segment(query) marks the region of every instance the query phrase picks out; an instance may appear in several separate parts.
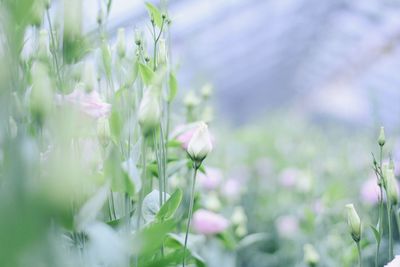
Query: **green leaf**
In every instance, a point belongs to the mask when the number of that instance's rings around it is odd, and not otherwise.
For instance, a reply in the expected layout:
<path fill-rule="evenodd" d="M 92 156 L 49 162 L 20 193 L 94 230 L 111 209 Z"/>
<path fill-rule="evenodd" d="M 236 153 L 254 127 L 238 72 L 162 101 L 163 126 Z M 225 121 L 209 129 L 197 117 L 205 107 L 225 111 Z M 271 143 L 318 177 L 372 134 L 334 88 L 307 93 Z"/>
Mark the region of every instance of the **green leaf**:
<path fill-rule="evenodd" d="M 174 74 L 171 71 L 169 79 L 169 89 L 170 89 L 168 98 L 168 102 L 172 102 L 176 96 L 178 88 L 178 85 L 177 80 Z"/>
<path fill-rule="evenodd" d="M 379 232 L 373 225 L 370 225 L 370 227 L 374 235 L 377 242 L 378 243 L 380 243 L 381 239 Z"/>
<path fill-rule="evenodd" d="M 154 73 L 148 66 L 141 63 L 139 63 L 138 68 L 139 66 L 139 71 L 143 82 L 144 82 L 145 85 L 149 85 L 150 84 L 153 77 Z"/>
<path fill-rule="evenodd" d="M 175 234 L 168 234 L 168 236 L 164 243 L 166 247 L 176 250 L 181 249 L 184 247 L 184 242 L 183 235 L 180 236 Z M 187 260 L 193 259 L 197 267 L 205 267 L 206 265 L 204 259 L 193 250 L 190 242 L 189 241 L 188 243 L 187 250 L 190 254 L 189 256 L 188 254 Z M 190 241 L 190 237 L 189 240 Z"/>
<path fill-rule="evenodd" d="M 177 189 L 160 209 L 156 216 L 157 219 L 162 220 L 169 219 L 174 215 L 180 204 L 182 200 L 182 191 L 181 189 Z"/>
<path fill-rule="evenodd" d="M 148 2 L 145 3 L 147 9 L 149 13 L 150 18 L 154 20 L 155 25 L 161 28 L 163 22 L 162 20 L 162 16 L 160 11 L 157 7 L 152 4 Z"/>
<path fill-rule="evenodd" d="M 133 241 L 132 246 L 133 244 L 133 252 L 140 255 L 142 257 L 148 257 L 153 254 L 160 248 L 164 241 L 168 233 L 171 232 L 176 225 L 176 222 L 173 220 L 168 220 L 161 222 L 158 221 L 151 223 L 144 228 L 139 232 L 134 235 Z"/>

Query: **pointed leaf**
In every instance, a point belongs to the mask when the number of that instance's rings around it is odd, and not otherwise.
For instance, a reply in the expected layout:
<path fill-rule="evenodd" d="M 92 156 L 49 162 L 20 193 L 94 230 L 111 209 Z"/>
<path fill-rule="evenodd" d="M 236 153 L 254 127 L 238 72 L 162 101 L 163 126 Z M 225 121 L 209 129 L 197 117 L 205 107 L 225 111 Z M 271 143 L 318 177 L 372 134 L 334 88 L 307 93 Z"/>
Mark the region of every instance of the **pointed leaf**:
<path fill-rule="evenodd" d="M 182 200 L 182 191 L 181 189 L 177 189 L 160 209 L 156 216 L 158 220 L 162 220 L 169 219 L 174 215 L 180 204 Z"/>

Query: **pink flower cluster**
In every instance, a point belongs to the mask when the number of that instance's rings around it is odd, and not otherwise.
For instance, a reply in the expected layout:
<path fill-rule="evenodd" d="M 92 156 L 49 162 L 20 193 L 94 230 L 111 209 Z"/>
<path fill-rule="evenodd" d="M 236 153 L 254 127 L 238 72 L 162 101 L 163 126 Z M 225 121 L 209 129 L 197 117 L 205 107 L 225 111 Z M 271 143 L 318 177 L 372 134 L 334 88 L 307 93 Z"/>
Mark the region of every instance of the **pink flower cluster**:
<path fill-rule="evenodd" d="M 90 92 L 85 92 L 81 89 L 76 89 L 71 93 L 64 96 L 58 96 L 59 99 L 71 104 L 77 107 L 81 111 L 87 115 L 93 118 L 97 119 L 103 117 L 105 117 L 109 115 L 111 111 L 111 105 L 103 101 L 102 100 L 98 92 L 94 90 Z"/>
<path fill-rule="evenodd" d="M 206 210 L 202 209 L 198 209 L 193 215 L 193 221 L 192 225 L 195 231 L 201 234 L 210 235 L 216 234 L 222 232 L 229 227 L 229 221 L 222 216 L 216 213 Z"/>

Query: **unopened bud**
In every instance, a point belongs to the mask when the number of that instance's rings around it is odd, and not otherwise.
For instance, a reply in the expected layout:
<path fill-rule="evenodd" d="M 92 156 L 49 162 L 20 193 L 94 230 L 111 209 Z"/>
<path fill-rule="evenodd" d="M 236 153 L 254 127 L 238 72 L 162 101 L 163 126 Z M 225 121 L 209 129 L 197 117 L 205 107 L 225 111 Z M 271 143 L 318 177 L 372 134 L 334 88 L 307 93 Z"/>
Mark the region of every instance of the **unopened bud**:
<path fill-rule="evenodd" d="M 161 66 L 162 65 L 166 64 L 168 59 L 167 54 L 167 50 L 165 38 L 164 40 L 163 38 L 159 40 L 158 51 L 158 62 Z"/>
<path fill-rule="evenodd" d="M 78 37 L 81 36 L 82 28 L 82 3 L 84 3 L 80 0 L 64 0 L 64 38 L 67 38 L 73 40 Z"/>
<path fill-rule="evenodd" d="M 186 95 L 183 100 L 184 105 L 189 109 L 191 109 L 199 105 L 200 101 L 200 100 L 194 92 L 194 91 L 190 90 Z"/>
<path fill-rule="evenodd" d="M 42 23 L 43 16 L 46 6 L 46 4 L 44 0 L 37 0 L 32 3 L 31 10 L 29 17 L 32 26 L 33 25 L 39 27 Z"/>
<path fill-rule="evenodd" d="M 108 44 L 105 40 L 103 40 L 101 48 L 101 52 L 103 65 L 106 76 L 109 78 L 111 77 L 111 70 L 112 58 L 110 48 Z"/>
<path fill-rule="evenodd" d="M 391 206 L 392 205 L 396 205 L 398 204 L 399 196 L 399 191 L 397 182 L 393 169 L 388 169 L 386 172 L 386 185 L 387 195 L 390 201 Z"/>
<path fill-rule="evenodd" d="M 380 133 L 378 138 L 378 142 L 379 146 L 383 147 L 385 144 L 385 134 L 384 127 L 381 127 L 380 129 Z"/>
<path fill-rule="evenodd" d="M 117 52 L 119 57 L 122 58 L 125 56 L 126 50 L 125 34 L 125 30 L 124 28 L 120 28 L 118 29 L 117 40 Z"/>
<path fill-rule="evenodd" d="M 303 249 L 304 251 L 304 262 L 310 267 L 316 267 L 320 260 L 320 257 L 318 253 L 314 247 L 310 244 L 305 244 Z"/>
<path fill-rule="evenodd" d="M 208 83 L 204 85 L 201 90 L 201 94 L 203 98 L 207 99 L 212 95 L 213 91 L 213 86 L 209 83 Z"/>
<path fill-rule="evenodd" d="M 231 220 L 234 225 L 246 224 L 247 222 L 247 217 L 243 208 L 244 207 L 239 206 L 237 207 L 235 207 L 232 215 Z"/>
<path fill-rule="evenodd" d="M 140 103 L 138 117 L 139 123 L 141 127 L 142 133 L 146 136 L 153 132 L 158 126 L 160 122 L 161 112 L 159 102 L 156 94 L 151 91 L 151 88 L 148 88 L 145 92 L 143 97 Z"/>
<path fill-rule="evenodd" d="M 16 137 L 18 132 L 18 128 L 16 123 L 12 116 L 10 116 L 9 119 L 9 131 L 11 138 L 15 138 Z"/>
<path fill-rule="evenodd" d="M 39 59 L 44 61 L 48 59 L 50 54 L 49 47 L 48 36 L 49 38 L 47 30 L 44 29 L 40 31 L 39 35 L 38 50 L 37 54 Z"/>
<path fill-rule="evenodd" d="M 135 29 L 135 43 L 138 47 L 139 46 L 143 44 L 143 32 L 141 30 Z"/>
<path fill-rule="evenodd" d="M 42 123 L 44 117 L 50 110 L 53 102 L 52 95 L 52 83 L 48 74 L 48 70 L 44 64 L 39 62 L 35 62 L 32 66 L 31 70 L 32 82 L 32 89 L 30 97 L 30 108 L 33 116 L 37 119 L 39 123 Z"/>
<path fill-rule="evenodd" d="M 82 82 L 84 83 L 84 87 L 86 92 L 90 92 L 94 90 L 96 86 L 97 77 L 95 67 L 93 63 L 89 61 L 84 64 L 84 66 L 82 78 Z"/>
<path fill-rule="evenodd" d="M 347 213 L 347 220 L 351 236 L 355 242 L 359 242 L 361 238 L 361 221 L 355 209 L 353 204 L 348 204 L 344 207 L 346 207 Z"/>
<path fill-rule="evenodd" d="M 104 14 L 102 9 L 99 9 L 97 15 L 96 20 L 98 25 L 101 25 L 103 22 L 104 18 Z"/>
<path fill-rule="evenodd" d="M 187 150 L 187 152 L 195 164 L 195 168 L 199 168 L 202 162 L 206 157 L 212 150 L 212 144 L 210 135 L 208 130 L 208 126 L 203 122 L 200 122 L 189 142 Z"/>
<path fill-rule="evenodd" d="M 97 134 L 99 142 L 103 147 L 105 147 L 109 144 L 111 135 L 110 133 L 110 129 L 109 122 L 107 118 L 100 118 L 97 123 Z"/>

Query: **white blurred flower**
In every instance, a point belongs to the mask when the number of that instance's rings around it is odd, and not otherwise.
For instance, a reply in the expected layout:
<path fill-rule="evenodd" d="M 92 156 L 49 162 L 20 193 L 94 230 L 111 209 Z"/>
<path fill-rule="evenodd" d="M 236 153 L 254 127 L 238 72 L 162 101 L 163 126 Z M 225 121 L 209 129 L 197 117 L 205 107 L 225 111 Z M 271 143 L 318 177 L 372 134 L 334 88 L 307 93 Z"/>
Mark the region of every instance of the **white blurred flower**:
<path fill-rule="evenodd" d="M 400 267 L 400 255 L 396 255 L 394 259 L 390 262 L 385 265 L 385 267 Z"/>
<path fill-rule="evenodd" d="M 296 217 L 292 215 L 284 215 L 279 217 L 276 221 L 275 225 L 278 231 L 279 235 L 286 238 L 290 238 L 298 232 L 299 228 L 299 223 L 297 217 Z"/>

